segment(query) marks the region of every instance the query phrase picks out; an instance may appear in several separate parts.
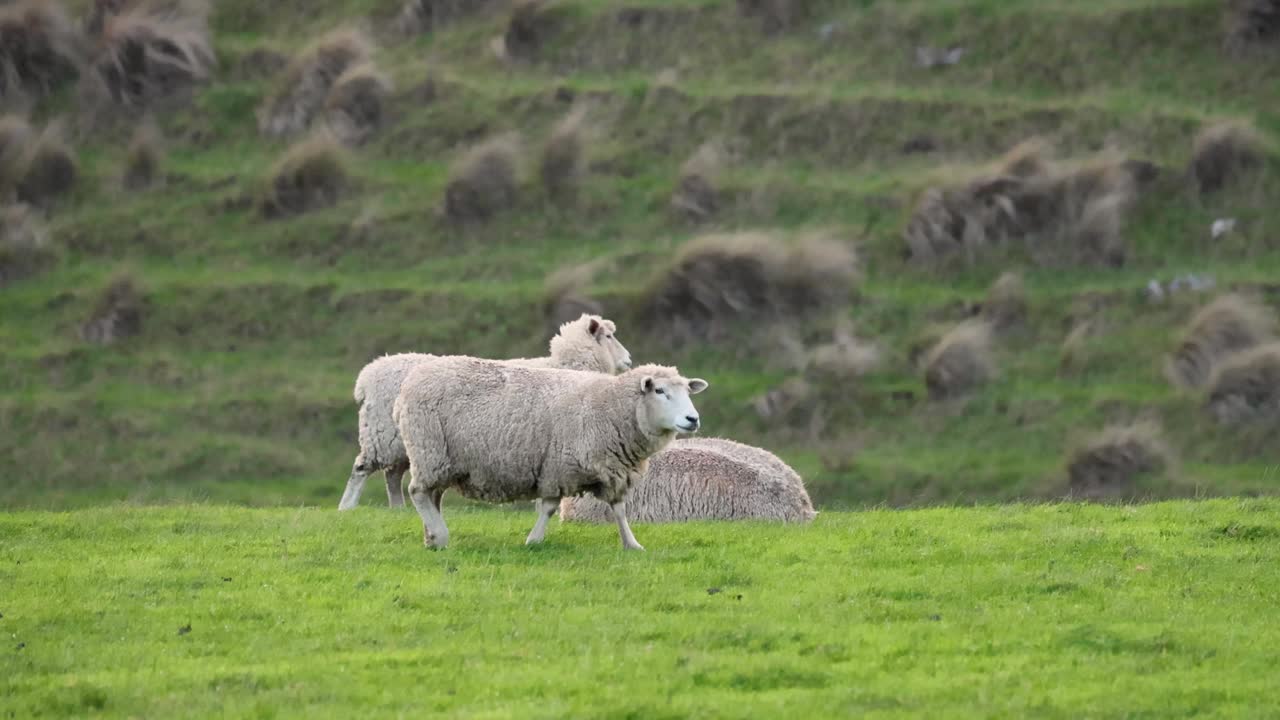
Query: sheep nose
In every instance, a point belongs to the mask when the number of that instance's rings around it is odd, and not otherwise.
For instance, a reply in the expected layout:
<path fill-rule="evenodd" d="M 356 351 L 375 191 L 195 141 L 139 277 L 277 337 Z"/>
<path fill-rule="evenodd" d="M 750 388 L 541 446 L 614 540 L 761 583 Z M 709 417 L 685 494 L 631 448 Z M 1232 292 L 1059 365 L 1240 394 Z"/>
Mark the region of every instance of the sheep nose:
<path fill-rule="evenodd" d="M 698 427 L 699 423 L 699 416 L 695 415 L 687 415 L 685 418 L 686 422 L 692 427 L 694 428 Z"/>

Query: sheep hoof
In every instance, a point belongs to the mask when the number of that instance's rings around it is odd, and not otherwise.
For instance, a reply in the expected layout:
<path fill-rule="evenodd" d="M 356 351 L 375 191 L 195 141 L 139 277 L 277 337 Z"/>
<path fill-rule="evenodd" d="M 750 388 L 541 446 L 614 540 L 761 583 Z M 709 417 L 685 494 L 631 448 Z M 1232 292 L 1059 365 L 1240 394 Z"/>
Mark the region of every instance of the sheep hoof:
<path fill-rule="evenodd" d="M 447 536 L 438 540 L 428 533 L 424 531 L 424 545 L 427 549 L 434 550 L 444 549 L 447 545 Z"/>
<path fill-rule="evenodd" d="M 643 551 L 646 549 L 641 545 L 637 543 L 630 545 L 624 544 L 624 550 L 637 551 Z"/>

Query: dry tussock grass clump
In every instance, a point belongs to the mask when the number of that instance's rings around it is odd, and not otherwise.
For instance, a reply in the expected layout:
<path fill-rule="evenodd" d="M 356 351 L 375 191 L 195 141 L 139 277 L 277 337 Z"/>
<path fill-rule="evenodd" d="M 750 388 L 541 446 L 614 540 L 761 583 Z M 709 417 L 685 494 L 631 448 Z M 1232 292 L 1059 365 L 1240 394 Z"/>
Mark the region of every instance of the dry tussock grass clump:
<path fill-rule="evenodd" d="M 992 349 L 992 328 L 989 323 L 979 320 L 972 320 L 960 324 L 945 335 L 924 357 L 924 379 L 931 400 L 942 400 L 962 396 L 988 382 L 994 374 L 995 367 Z"/>
<path fill-rule="evenodd" d="M 1008 176 L 1022 178 L 1036 178 L 1050 175 L 1054 169 L 1054 148 L 1043 138 L 1033 137 L 1016 145 L 1005 153 L 997 162 L 1000 173 Z"/>
<path fill-rule="evenodd" d="M 1208 383 L 1206 406 L 1219 423 L 1229 425 L 1259 421 L 1273 423 L 1280 421 L 1280 343 L 1273 342 L 1229 357 L 1216 367 Z"/>
<path fill-rule="evenodd" d="M 77 75 L 82 62 L 82 44 L 76 28 L 63 9 L 62 4 L 52 0 L 21 0 L 0 6 L 0 100 L 8 103 L 28 95 L 44 95 L 59 83 L 72 79 Z"/>
<path fill-rule="evenodd" d="M 773 344 L 766 351 L 771 361 L 799 371 L 783 382 L 751 400 L 752 407 L 761 419 L 787 432 L 803 430 L 811 441 L 816 441 L 826 430 L 831 420 L 849 413 L 860 415 L 858 397 L 865 387 L 864 378 L 883 367 L 884 353 L 878 344 L 853 336 L 840 322 L 832 341 L 806 350 L 791 325 L 774 325 L 769 327 L 777 337 L 768 338 Z"/>
<path fill-rule="evenodd" d="M 1273 312 L 1263 304 L 1238 294 L 1232 293 L 1220 296 L 1197 312 L 1188 323 L 1176 348 L 1166 365 L 1166 375 L 1176 385 L 1188 390 L 1201 387 L 1209 380 L 1216 364 L 1232 354 L 1250 349 L 1271 340 L 1276 331 L 1276 318 Z"/>
<path fill-rule="evenodd" d="M 302 49 L 287 65 L 274 91 L 257 110 L 259 130 L 263 135 L 275 138 L 292 136 L 304 132 L 324 107 L 331 89 L 341 76 L 353 67 L 367 63 L 373 54 L 373 43 L 363 32 L 349 28 L 340 28 L 329 32 Z"/>
<path fill-rule="evenodd" d="M 574 197 L 585 173 L 587 165 L 587 133 L 585 125 L 586 115 L 585 109 L 579 107 L 561 120 L 551 132 L 543 148 L 539 166 L 539 173 L 543 184 L 550 197 L 557 200 L 568 200 Z"/>
<path fill-rule="evenodd" d="M 737 0 L 737 7 L 741 16 L 757 21 L 766 34 L 772 34 L 788 30 L 809 16 L 811 0 Z"/>
<path fill-rule="evenodd" d="M 453 165 L 445 192 L 445 213 L 448 218 L 457 221 L 485 220 L 513 206 L 517 200 L 520 171 L 521 142 L 518 133 L 507 133 L 487 140 L 465 151 Z"/>
<path fill-rule="evenodd" d="M 106 345 L 140 334 L 143 328 L 144 312 L 143 294 L 137 283 L 129 275 L 122 275 L 115 278 L 100 295 L 89 317 L 79 328 L 79 336 L 84 342 Z"/>
<path fill-rule="evenodd" d="M 1125 496 L 1133 492 L 1138 479 L 1146 474 L 1163 472 L 1172 468 L 1174 462 L 1172 453 L 1164 441 L 1158 426 L 1147 421 L 1128 425 L 1112 425 L 1088 437 L 1067 453 L 1068 484 L 1072 496 L 1084 499 L 1098 500 Z"/>
<path fill-rule="evenodd" d="M 118 13 L 105 17 L 92 60 L 93 72 L 110 97 L 116 102 L 129 107 L 144 107 L 156 101 L 169 98 L 209 79 L 217 65 L 208 27 L 208 6 L 200 0 L 141 0 L 125 3 Z"/>
<path fill-rule="evenodd" d="M 21 163 L 35 135 L 33 128 L 23 118 L 12 115 L 0 117 L 0 199 L 13 193 L 20 178 L 22 167 Z"/>
<path fill-rule="evenodd" d="M 402 34 L 411 35 L 430 32 L 496 4 L 495 0 L 406 0 L 395 23 L 395 29 Z"/>
<path fill-rule="evenodd" d="M 122 176 L 122 185 L 129 190 L 143 190 L 157 183 L 164 154 L 159 128 L 152 122 L 147 121 L 138 125 L 126 151 Z"/>
<path fill-rule="evenodd" d="M 510 13 L 501 44 L 503 57 L 511 59 L 529 58 L 534 55 L 554 30 L 556 23 L 555 2 L 551 0 L 512 0 Z"/>
<path fill-rule="evenodd" d="M 995 331 L 1001 333 L 1016 329 L 1026 322 L 1028 310 L 1028 302 L 1026 290 L 1021 275 L 1011 272 L 1006 272 L 1001 274 L 989 289 L 981 308 L 981 316 L 990 323 Z"/>
<path fill-rule="evenodd" d="M 78 177 L 78 165 L 74 152 L 63 139 L 60 125 L 55 123 L 50 125 L 24 148 L 13 167 L 12 181 L 16 196 L 19 201 L 47 210 L 56 199 L 70 192 Z"/>
<path fill-rule="evenodd" d="M 105 27 L 107 20 L 116 15 L 124 8 L 127 0 L 93 0 L 89 13 L 85 20 L 84 26 L 86 35 L 93 36 L 99 35 Z"/>
<path fill-rule="evenodd" d="M 1218 122 L 1204 128 L 1195 138 L 1189 174 L 1199 194 L 1211 194 L 1222 190 L 1238 182 L 1263 165 L 1266 147 L 1261 135 L 1251 126 L 1238 122 Z"/>
<path fill-rule="evenodd" d="M 39 273 L 51 266 L 56 260 L 56 252 L 49 246 L 45 229 L 27 205 L 12 205 L 0 208 L 0 288 Z"/>
<path fill-rule="evenodd" d="M 716 214 L 719 208 L 718 178 L 723 167 L 723 152 L 717 145 L 708 143 L 703 145 L 682 165 L 675 190 L 671 198 L 671 205 L 674 210 L 689 219 L 697 221 L 708 219 Z"/>
<path fill-rule="evenodd" d="M 844 387 L 854 386 L 863 378 L 881 367 L 883 360 L 883 353 L 878 345 L 855 338 L 846 336 L 836 338 L 833 342 L 815 347 L 809 354 L 805 368 L 805 375 L 821 385 Z"/>
<path fill-rule="evenodd" d="M 907 348 L 907 356 L 908 362 L 913 368 L 923 368 L 925 356 L 941 341 L 943 337 L 955 327 L 953 323 L 941 321 L 931 321 L 916 330 L 909 338 Z"/>
<path fill-rule="evenodd" d="M 387 100 L 393 88 L 390 79 L 368 62 L 350 68 L 335 81 L 325 100 L 324 116 L 327 127 L 340 140 L 349 145 L 360 145 L 367 141 L 385 122 Z"/>
<path fill-rule="evenodd" d="M 961 258 L 970 263 L 993 250 L 1022 246 L 1042 265 L 1081 264 L 1119 266 L 1125 262 L 1126 251 L 1122 235 L 1124 220 L 1136 198 L 1135 165 L 1116 155 L 1103 155 L 1084 162 L 1070 163 L 1053 161 L 1047 143 L 1032 141 L 1016 147 L 992 167 L 968 178 L 946 181 L 921 193 L 914 204 L 904 235 L 910 257 L 918 262 L 933 263 Z"/>
<path fill-rule="evenodd" d="M 317 133 L 292 145 L 268 173 L 265 187 L 258 201 L 259 214 L 267 218 L 288 216 L 334 205 L 350 185 L 349 158 L 343 146 L 327 133 Z"/>
<path fill-rule="evenodd" d="M 858 278 L 856 255 L 846 243 L 817 233 L 789 243 L 773 233 L 744 232 L 731 234 L 714 234 L 692 239 L 678 251 L 672 263 L 651 285 L 642 301 L 651 327 L 682 339 L 723 340 L 731 327 L 744 321 L 763 323 L 786 319 L 797 319 L 830 309 L 846 301 Z"/>
<path fill-rule="evenodd" d="M 1229 49 L 1239 52 L 1257 48 L 1280 49 L 1280 0 L 1228 0 L 1225 17 L 1226 33 L 1226 43 Z"/>

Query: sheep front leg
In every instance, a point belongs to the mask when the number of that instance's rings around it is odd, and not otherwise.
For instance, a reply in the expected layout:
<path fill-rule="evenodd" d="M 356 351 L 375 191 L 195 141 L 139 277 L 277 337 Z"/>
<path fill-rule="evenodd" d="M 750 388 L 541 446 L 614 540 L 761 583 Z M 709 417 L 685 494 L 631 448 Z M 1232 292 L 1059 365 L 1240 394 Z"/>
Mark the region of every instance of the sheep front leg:
<path fill-rule="evenodd" d="M 443 549 L 448 545 L 449 533 L 443 517 L 440 504 L 444 490 L 431 489 L 419 484 L 416 475 L 409 488 L 410 497 L 423 522 L 424 543 L 428 548 Z"/>
<path fill-rule="evenodd" d="M 356 458 L 343 495 L 338 506 L 340 511 L 349 510 L 357 506 L 365 483 L 369 476 L 376 468 L 365 462 L 362 455 Z"/>
<path fill-rule="evenodd" d="M 404 475 L 407 469 L 405 466 L 395 466 L 384 471 L 386 481 L 386 485 L 389 507 L 394 508 L 400 508 L 404 506 L 404 501 L 402 481 Z"/>
<path fill-rule="evenodd" d="M 525 543 L 527 545 L 541 543 L 544 539 L 548 522 L 551 516 L 555 514 L 559 506 L 559 498 L 551 499 L 539 498 L 536 502 L 536 508 L 538 515 L 535 525 L 527 537 Z"/>
<path fill-rule="evenodd" d="M 632 550 L 643 551 L 644 547 L 638 543 L 629 525 L 625 512 L 625 501 L 619 501 L 611 505 L 616 520 L 624 550 Z"/>

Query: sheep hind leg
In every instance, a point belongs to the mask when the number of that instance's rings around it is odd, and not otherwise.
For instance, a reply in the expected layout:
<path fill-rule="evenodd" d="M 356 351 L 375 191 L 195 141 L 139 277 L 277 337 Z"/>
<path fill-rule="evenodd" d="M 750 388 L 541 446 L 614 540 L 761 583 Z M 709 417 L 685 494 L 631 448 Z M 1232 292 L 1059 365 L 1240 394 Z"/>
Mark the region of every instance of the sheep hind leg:
<path fill-rule="evenodd" d="M 546 530 L 550 517 L 557 512 L 559 505 L 559 498 L 551 499 L 540 498 L 536 501 L 537 519 L 535 525 L 527 537 L 525 543 L 527 545 L 541 543 L 545 537 Z"/>
<path fill-rule="evenodd" d="M 394 508 L 402 508 L 404 505 L 404 499 L 402 482 L 404 474 L 409 468 L 404 465 L 398 465 L 384 470 L 389 507 Z"/>
<path fill-rule="evenodd" d="M 643 551 L 644 547 L 637 541 L 629 525 L 625 511 L 625 502 L 612 503 L 611 507 L 615 516 L 622 544 L 625 550 L 632 550 Z"/>
<path fill-rule="evenodd" d="M 378 469 L 370 463 L 366 463 L 362 455 L 356 458 L 343 495 L 339 504 L 339 511 L 349 510 L 357 506 L 365 483 L 369 476 Z"/>
<path fill-rule="evenodd" d="M 423 523 L 424 543 L 428 548 L 443 549 L 448 545 L 449 533 L 441 511 L 440 502 L 442 498 L 443 490 L 427 488 L 417 484 L 416 476 L 409 489 L 410 498 L 422 519 Z"/>

